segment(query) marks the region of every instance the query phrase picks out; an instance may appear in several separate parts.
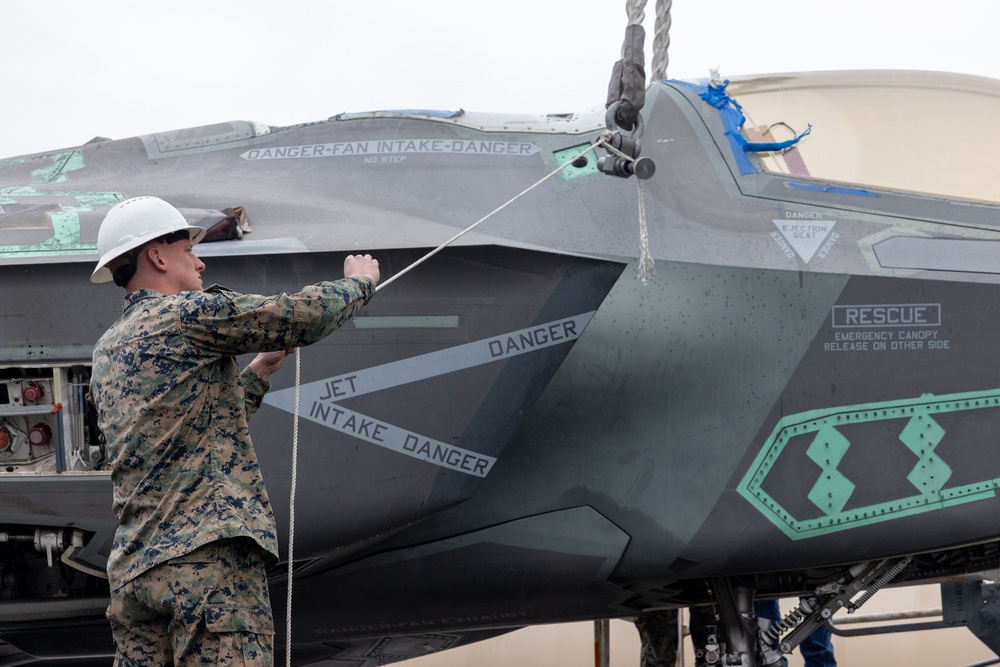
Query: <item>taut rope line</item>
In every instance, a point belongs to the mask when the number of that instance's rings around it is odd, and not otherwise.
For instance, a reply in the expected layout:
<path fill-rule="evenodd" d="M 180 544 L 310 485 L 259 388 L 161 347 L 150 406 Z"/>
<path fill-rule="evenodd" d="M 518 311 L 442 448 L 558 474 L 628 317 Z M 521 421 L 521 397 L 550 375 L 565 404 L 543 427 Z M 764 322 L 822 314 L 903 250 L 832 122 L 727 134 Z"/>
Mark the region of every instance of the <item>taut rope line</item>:
<path fill-rule="evenodd" d="M 297 482 L 297 460 L 299 429 L 301 370 L 300 353 L 295 355 L 295 393 L 293 415 L 292 458 L 290 489 L 288 562 L 287 567 L 286 626 L 286 667 L 291 666 L 291 632 L 294 565 L 295 498 Z M 629 158 L 607 144 L 607 134 L 602 134 L 594 143 L 500 206 L 495 209 L 388 279 L 376 286 L 375 291 L 377 292 L 435 255 L 463 236 L 575 162 L 589 152 L 601 147 L 627 158 Z M 639 189 L 641 220 L 640 224 L 642 236 L 640 247 L 648 249 L 648 243 L 645 239 L 645 220 L 640 179 Z M 640 258 L 640 276 L 643 262 Z"/>
<path fill-rule="evenodd" d="M 297 483 L 297 459 L 299 427 L 301 372 L 300 352 L 295 353 L 295 381 L 292 448 L 292 459 L 290 489 L 289 520 L 289 530 L 287 576 L 286 614 L 286 667 L 291 667 L 291 645 L 292 597 L 293 585 L 295 517 L 295 498 Z"/>
<path fill-rule="evenodd" d="M 560 172 L 584 155 L 602 145 L 606 146 L 603 137 L 572 159 L 566 161 L 560 166 L 506 202 L 472 224 L 399 272 L 377 286 L 376 292 L 390 284 L 394 281 L 436 254 L 487 220 L 503 210 L 508 206 L 532 190 Z"/>

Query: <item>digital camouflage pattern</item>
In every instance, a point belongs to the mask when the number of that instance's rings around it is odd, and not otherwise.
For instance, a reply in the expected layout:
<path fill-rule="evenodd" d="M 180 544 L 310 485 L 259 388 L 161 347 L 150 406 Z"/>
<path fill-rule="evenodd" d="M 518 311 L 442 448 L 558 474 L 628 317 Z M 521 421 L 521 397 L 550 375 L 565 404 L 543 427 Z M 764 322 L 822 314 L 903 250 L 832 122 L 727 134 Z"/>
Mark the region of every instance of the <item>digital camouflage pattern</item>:
<path fill-rule="evenodd" d="M 634 621 L 640 636 L 641 645 L 640 658 L 640 667 L 676 667 L 677 661 L 677 650 L 679 641 L 678 630 L 678 611 L 674 609 L 648 613 L 638 617 Z"/>
<path fill-rule="evenodd" d="M 186 555 L 154 567 L 113 592 L 108 614 L 118 649 L 116 667 L 188 666 L 217 665 L 256 667 L 271 667 L 273 660 L 273 625 L 262 549 L 247 537 L 210 543 Z"/>
<path fill-rule="evenodd" d="M 251 537 L 264 550 L 277 558 L 276 526 L 246 422 L 258 407 L 269 385 L 248 368 L 240 374 L 234 355 L 296 348 L 319 341 L 353 316 L 374 295 L 374 282 L 360 277 L 320 283 L 292 295 L 261 296 L 241 294 L 217 287 L 171 295 L 144 289 L 125 295 L 123 316 L 102 336 L 93 353 L 92 390 L 111 465 L 115 512 L 119 523 L 108 565 L 109 582 L 114 590 L 148 569 L 215 540 L 241 536 Z"/>
<path fill-rule="evenodd" d="M 681 638 L 678 633 L 678 618 L 679 610 L 669 609 L 644 614 L 634 619 L 641 640 L 640 667 L 676 667 L 678 663 L 678 649 Z M 704 659 L 704 650 L 707 640 L 706 627 L 718 624 L 711 607 L 690 607 L 689 630 L 695 654 L 695 667 L 702 667 L 707 664 Z"/>

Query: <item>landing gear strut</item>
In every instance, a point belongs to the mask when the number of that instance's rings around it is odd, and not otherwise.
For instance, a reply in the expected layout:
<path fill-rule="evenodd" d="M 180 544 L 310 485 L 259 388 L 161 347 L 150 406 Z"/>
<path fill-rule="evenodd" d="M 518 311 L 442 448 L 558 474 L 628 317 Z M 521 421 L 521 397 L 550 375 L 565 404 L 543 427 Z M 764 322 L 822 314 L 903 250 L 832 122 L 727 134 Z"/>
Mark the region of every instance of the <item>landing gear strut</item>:
<path fill-rule="evenodd" d="M 879 590 L 903 572 L 911 561 L 911 557 L 859 563 L 844 571 L 839 578 L 816 588 L 810 595 L 801 597 L 797 608 L 776 622 L 758 619 L 754 611 L 755 581 L 751 578 L 734 577 L 711 579 L 709 583 L 716 605 L 721 627 L 717 636 L 709 626 L 709 635 L 701 652 L 699 665 L 726 667 L 769 667 L 782 664 L 782 655 L 791 652 L 820 625 L 826 622 L 838 609 L 845 609 L 850 613 L 858 609 Z"/>
<path fill-rule="evenodd" d="M 718 665 L 722 667 L 764 667 L 758 659 L 758 629 L 756 616 L 753 610 L 753 600 L 755 589 L 752 579 L 738 578 L 719 578 L 710 581 L 720 620 L 722 633 L 709 633 L 709 643 L 702 658 L 702 664 L 713 666 Z"/>

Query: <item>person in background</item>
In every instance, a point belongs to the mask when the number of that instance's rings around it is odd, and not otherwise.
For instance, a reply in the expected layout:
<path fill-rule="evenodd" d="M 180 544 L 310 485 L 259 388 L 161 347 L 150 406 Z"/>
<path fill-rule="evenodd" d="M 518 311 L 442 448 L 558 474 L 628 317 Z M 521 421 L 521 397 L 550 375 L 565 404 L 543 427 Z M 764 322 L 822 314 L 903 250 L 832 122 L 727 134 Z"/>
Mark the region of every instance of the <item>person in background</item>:
<path fill-rule="evenodd" d="M 644 614 L 633 619 L 641 640 L 640 667 L 676 667 L 679 641 L 678 628 L 678 610 L 669 609 Z M 798 645 L 806 667 L 836 667 L 830 629 L 825 624 L 820 626 Z M 697 655 L 699 651 L 704 651 L 707 640 L 706 627 L 718 624 L 711 606 L 691 607 L 689 628 L 696 657 L 696 666 L 706 664 Z M 754 610 L 757 616 L 775 622 L 781 618 L 778 600 L 762 600 L 754 603 Z M 787 660 L 782 657 L 781 662 L 787 667 Z"/>
<path fill-rule="evenodd" d="M 799 644 L 798 648 L 804 660 L 804 667 L 837 667 L 832 642 L 832 635 L 828 626 L 824 623 L 818 627 Z M 778 600 L 765 600 L 755 602 L 754 606 L 757 616 L 768 619 L 774 622 L 781 620 L 781 615 Z"/>

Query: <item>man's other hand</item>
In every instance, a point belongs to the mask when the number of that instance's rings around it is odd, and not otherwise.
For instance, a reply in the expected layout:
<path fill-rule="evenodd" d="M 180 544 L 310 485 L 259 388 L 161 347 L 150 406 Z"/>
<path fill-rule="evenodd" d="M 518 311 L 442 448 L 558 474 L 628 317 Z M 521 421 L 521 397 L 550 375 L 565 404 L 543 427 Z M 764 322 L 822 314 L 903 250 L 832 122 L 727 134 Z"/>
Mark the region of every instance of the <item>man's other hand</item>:
<path fill-rule="evenodd" d="M 279 370 L 288 356 L 295 353 L 295 348 L 289 350 L 259 353 L 248 366 L 263 380 L 268 381 L 271 375 Z"/>
<path fill-rule="evenodd" d="M 377 285 L 380 278 L 379 265 L 377 260 L 373 259 L 369 253 L 365 255 L 350 255 L 346 257 L 344 264 L 344 274 L 345 278 L 356 277 L 368 277 Z"/>

